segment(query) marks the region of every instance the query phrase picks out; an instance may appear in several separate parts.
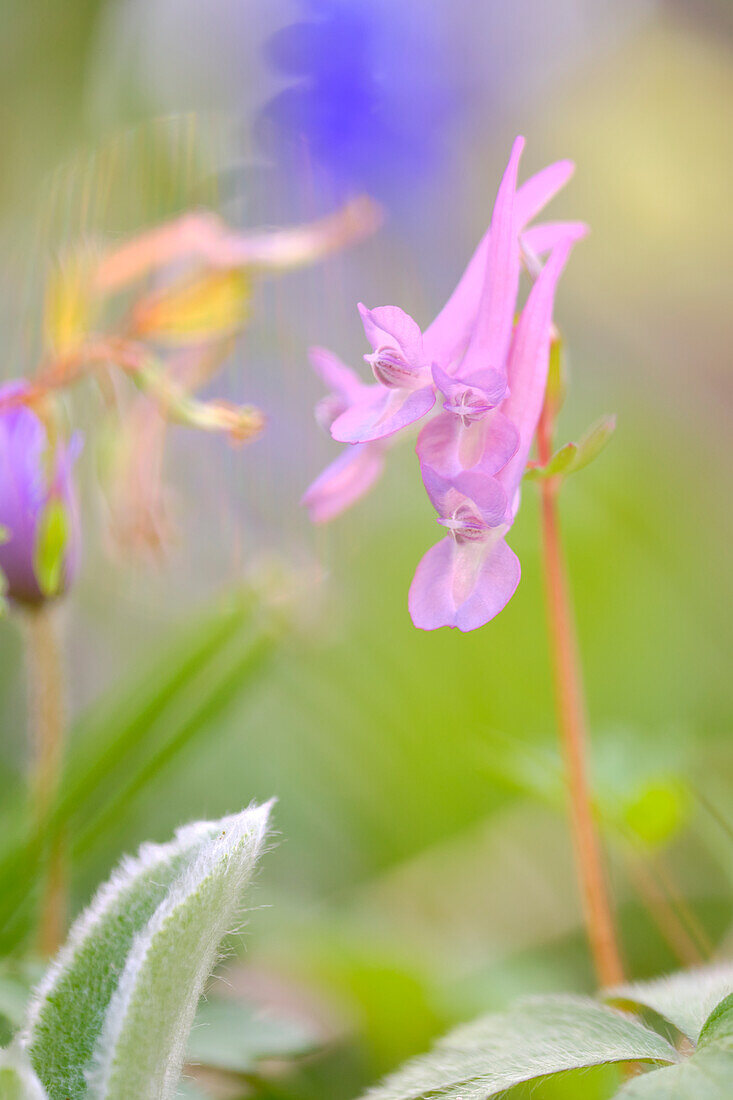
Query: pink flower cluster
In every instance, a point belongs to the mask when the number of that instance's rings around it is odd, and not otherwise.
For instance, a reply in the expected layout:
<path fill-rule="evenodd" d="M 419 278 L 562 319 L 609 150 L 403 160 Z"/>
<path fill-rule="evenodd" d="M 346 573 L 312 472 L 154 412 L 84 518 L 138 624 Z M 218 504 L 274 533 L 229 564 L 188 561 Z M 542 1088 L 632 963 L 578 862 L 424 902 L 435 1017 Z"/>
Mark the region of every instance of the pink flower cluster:
<path fill-rule="evenodd" d="M 554 291 L 573 245 L 588 231 L 583 223 L 559 222 L 527 226 L 572 175 L 573 163 L 560 160 L 517 187 L 518 164 L 525 141 L 517 137 L 496 197 L 491 223 L 448 302 L 424 333 L 413 319 L 396 306 L 359 309 L 372 353 L 365 356 L 376 380 L 368 385 L 332 354 L 321 348 L 311 350 L 311 362 L 333 392 L 318 405 L 318 416 L 336 440 L 349 445 L 309 488 L 302 499 L 315 523 L 330 520 L 366 492 L 384 469 L 384 450 L 396 433 L 426 416 L 440 398 L 443 408 L 421 428 L 416 447 L 424 485 L 446 535 L 421 560 L 409 591 L 409 610 L 415 626 L 428 630 L 447 625 L 466 632 L 487 623 L 505 606 L 519 584 L 520 563 L 504 539 L 518 511 L 521 482 L 544 401 L 553 324 Z M 517 299 L 522 265 L 534 281 L 517 321 Z"/>

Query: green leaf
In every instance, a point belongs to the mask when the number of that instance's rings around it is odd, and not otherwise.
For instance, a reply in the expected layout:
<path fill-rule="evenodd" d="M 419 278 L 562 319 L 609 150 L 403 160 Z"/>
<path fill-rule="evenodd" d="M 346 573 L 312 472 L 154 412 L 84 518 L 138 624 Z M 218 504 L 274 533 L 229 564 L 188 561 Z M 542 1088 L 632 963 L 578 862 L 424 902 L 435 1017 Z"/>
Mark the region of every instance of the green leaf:
<path fill-rule="evenodd" d="M 602 417 L 591 426 L 578 443 L 576 455 L 571 467 L 568 471 L 573 473 L 585 467 L 597 457 L 608 443 L 616 427 L 616 417 L 612 415 L 607 415 Z"/>
<path fill-rule="evenodd" d="M 629 983 L 607 991 L 604 996 L 607 1001 L 650 1009 L 666 1019 L 696 1044 L 702 1029 L 711 1013 L 721 1001 L 733 992 L 733 962 L 688 970 L 645 983 Z"/>
<path fill-rule="evenodd" d="M 233 699 L 245 697 L 270 655 L 283 628 L 283 618 L 270 612 L 265 598 L 250 588 L 230 595 L 214 610 L 178 625 L 172 636 L 162 639 L 155 656 L 91 708 L 75 728 L 57 801 L 44 830 L 49 841 L 64 832 L 76 861 L 115 830 L 133 798 L 165 769 L 182 749 L 214 724 L 222 711 Z M 43 849 L 39 835 L 12 829 L 10 813 L 0 823 L 0 842 L 5 846 L 0 864 L 0 949 L 9 952 L 27 935 L 31 924 L 31 900 Z"/>
<path fill-rule="evenodd" d="M 527 480 L 540 480 L 552 477 L 566 476 L 582 469 L 595 459 L 605 447 L 615 429 L 616 419 L 611 415 L 601 418 L 591 426 L 578 443 L 570 442 L 558 449 L 544 466 L 534 466 L 529 468 L 524 475 Z"/>
<path fill-rule="evenodd" d="M 556 996 L 529 1000 L 504 1013 L 490 1015 L 457 1029 L 438 1042 L 430 1054 L 412 1060 L 366 1094 L 367 1100 L 418 1100 L 428 1094 L 436 1100 L 449 1097 L 454 1100 L 486 1100 L 519 1083 L 550 1074 L 612 1062 L 642 1059 L 675 1064 L 678 1060 L 677 1052 L 665 1039 L 630 1017 L 585 998 Z"/>
<path fill-rule="evenodd" d="M 89 1100 L 128 1100 L 132 1097 L 148 1097 L 165 1100 L 173 1096 L 181 1073 L 188 1036 L 203 987 L 216 962 L 220 942 L 236 921 L 244 890 L 250 879 L 265 840 L 270 804 L 224 819 L 216 836 L 203 845 L 196 859 L 186 868 L 140 933 L 135 937 L 109 1006 L 87 1075 Z"/>
<path fill-rule="evenodd" d="M 0 1050 L 0 1097 L 4 1100 L 48 1100 L 47 1095 L 29 1063 L 25 1054 L 18 1045 L 14 1044 L 6 1050 Z"/>
<path fill-rule="evenodd" d="M 64 557 L 70 534 L 70 522 L 67 509 L 63 501 L 59 499 L 51 499 L 44 508 L 39 520 L 34 551 L 34 570 L 37 581 L 43 595 L 50 598 L 58 594 L 63 580 Z"/>
<path fill-rule="evenodd" d="M 109 1005 L 135 936 L 141 932 L 176 880 L 209 840 L 219 834 L 220 822 L 204 822 L 179 829 L 174 840 L 166 845 L 144 844 L 135 858 L 126 858 L 73 926 L 66 944 L 42 981 L 29 1006 L 24 1041 L 35 1069 L 51 1096 L 75 1098 L 86 1095 L 85 1070 L 89 1063 Z"/>
<path fill-rule="evenodd" d="M 713 1008 L 700 1030 L 698 1047 L 694 1054 L 680 1065 L 653 1072 L 628 1082 L 617 1094 L 619 1100 L 729 1100 L 733 1091 L 733 994 L 729 994 Z M 683 979 L 691 977 L 695 972 L 673 976 L 678 979 L 677 996 L 682 1000 Z M 696 995 L 693 990 L 691 999 L 698 1009 L 707 996 Z M 705 983 L 708 993 L 712 993 L 715 983 L 708 979 Z"/>
<path fill-rule="evenodd" d="M 186 1061 L 236 1073 L 248 1073 L 256 1069 L 262 1059 L 289 1059 L 305 1055 L 316 1047 L 318 1040 L 316 1033 L 301 1023 L 270 1017 L 241 1002 L 210 998 L 200 1005 L 189 1041 Z"/>
<path fill-rule="evenodd" d="M 648 1073 L 627 1082 L 616 1095 L 616 1100 L 730 1100 L 733 1077 L 733 1053 L 720 1049 L 711 1049 L 696 1054 L 682 1064 Z"/>
<path fill-rule="evenodd" d="M 698 1051 L 714 1043 L 725 1047 L 733 1052 L 733 992 L 723 999 L 713 1010 L 703 1026 L 698 1042 Z"/>

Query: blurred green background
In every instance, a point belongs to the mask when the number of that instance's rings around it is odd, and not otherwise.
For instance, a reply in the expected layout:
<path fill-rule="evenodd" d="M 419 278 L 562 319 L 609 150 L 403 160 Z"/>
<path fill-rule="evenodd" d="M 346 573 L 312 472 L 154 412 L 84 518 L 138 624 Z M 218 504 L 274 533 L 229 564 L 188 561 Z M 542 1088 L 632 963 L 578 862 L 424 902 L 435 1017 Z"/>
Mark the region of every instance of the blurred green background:
<path fill-rule="evenodd" d="M 551 214 L 587 219 L 593 231 L 573 257 L 557 306 L 572 370 L 560 441 L 576 438 L 598 414 L 616 411 L 619 425 L 610 449 L 562 492 L 562 515 L 586 676 L 598 808 L 606 836 L 628 972 L 638 978 L 729 952 L 733 869 L 731 699 L 730 317 L 733 30 L 730 6 L 721 3 L 557 4 L 436 5 L 449 29 L 445 49 L 471 72 L 471 110 L 456 129 L 450 171 L 423 190 L 404 219 L 397 203 L 379 234 L 351 251 L 257 291 L 251 325 L 226 370 L 227 394 L 262 404 L 271 420 L 266 437 L 247 451 L 177 433 L 168 459 L 180 536 L 164 561 L 117 561 L 106 553 L 93 445 L 85 452 L 86 547 L 83 577 L 63 610 L 78 759 L 101 759 L 72 808 L 74 904 L 78 909 L 120 854 L 194 816 L 215 816 L 276 794 L 278 838 L 261 871 L 240 963 L 227 965 L 234 988 L 315 1015 L 333 1041 L 325 1058 L 304 1069 L 288 1095 L 349 1097 L 449 1024 L 527 992 L 592 988 L 564 816 L 544 627 L 535 492 L 529 484 L 511 540 L 524 569 L 518 593 L 498 620 L 473 635 L 416 632 L 407 617 L 406 592 L 416 563 L 437 535 L 409 442 L 390 453 L 388 475 L 370 497 L 326 529 L 311 530 L 297 504 L 305 485 L 337 451 L 311 419 L 320 389 L 304 354 L 310 342 L 324 343 L 357 365 L 363 350 L 355 302 L 397 302 L 426 324 L 441 305 L 483 229 L 512 135 L 527 136 L 524 176 L 559 156 L 576 160 L 577 174 Z M 70 162 L 71 193 L 94 178 L 86 154 L 170 111 L 215 115 L 222 137 L 203 143 L 200 170 L 189 167 L 168 191 L 144 159 L 122 159 L 119 189 L 134 188 L 142 224 L 216 192 L 223 214 L 245 226 L 297 220 L 304 210 L 262 184 L 250 123 L 269 92 L 261 44 L 298 12 L 289 4 L 41 2 L 4 1 L 0 198 L 2 318 L 10 375 L 30 368 L 36 282 L 26 262 L 88 227 L 73 213 L 61 227 L 47 216 L 57 167 Z M 5 621 L 0 628 L 0 799 L 12 820 L 25 768 L 21 634 Z M 485 67 L 505 53 L 509 60 L 491 89 L 482 82 Z M 104 758 L 104 738 L 117 734 L 125 750 Z M 81 400 L 78 409 L 93 442 L 93 416 Z"/>

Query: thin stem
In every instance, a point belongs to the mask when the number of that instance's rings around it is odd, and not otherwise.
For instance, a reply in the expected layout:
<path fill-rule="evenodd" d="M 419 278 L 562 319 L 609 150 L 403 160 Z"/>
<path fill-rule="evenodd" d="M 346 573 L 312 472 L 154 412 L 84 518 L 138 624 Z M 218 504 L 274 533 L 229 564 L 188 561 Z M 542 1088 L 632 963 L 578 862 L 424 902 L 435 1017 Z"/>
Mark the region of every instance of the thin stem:
<path fill-rule="evenodd" d="M 65 716 L 63 668 L 53 609 L 46 604 L 28 610 L 25 615 L 28 671 L 28 716 L 31 746 L 30 787 L 31 808 L 34 830 L 40 837 L 44 836 L 50 813 L 58 793 L 63 760 Z M 47 847 L 38 937 L 38 947 L 44 955 L 53 955 L 63 940 L 66 916 L 66 856 L 63 838 L 57 834 Z"/>
<path fill-rule="evenodd" d="M 557 504 L 558 484 L 554 478 L 540 481 L 545 585 L 549 642 L 552 660 L 557 720 L 565 762 L 572 832 L 587 932 L 598 981 L 602 987 L 617 984 L 623 980 L 622 964 L 594 818 L 586 755 L 587 733 L 580 664 L 565 567 L 562 553 Z M 544 415 L 538 429 L 538 455 L 541 465 L 548 461 L 552 451 L 551 430 L 548 416 Z"/>

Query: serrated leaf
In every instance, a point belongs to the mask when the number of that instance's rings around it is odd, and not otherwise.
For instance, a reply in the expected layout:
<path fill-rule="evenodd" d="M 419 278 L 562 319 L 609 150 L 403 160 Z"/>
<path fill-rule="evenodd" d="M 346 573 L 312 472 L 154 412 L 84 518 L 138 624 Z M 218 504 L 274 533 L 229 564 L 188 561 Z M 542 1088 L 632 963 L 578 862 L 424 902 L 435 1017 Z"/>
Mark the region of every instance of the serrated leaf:
<path fill-rule="evenodd" d="M 248 314 L 251 289 L 249 279 L 241 270 L 212 272 L 176 283 L 139 305 L 134 314 L 135 331 L 139 335 L 174 343 L 215 339 L 233 334 L 245 323 Z"/>
<path fill-rule="evenodd" d="M 197 823 L 179 830 L 174 840 L 166 845 L 145 844 L 135 858 L 125 858 L 111 878 L 98 892 L 90 905 L 72 927 L 66 944 L 40 984 L 29 1006 L 23 1041 L 35 1069 L 53 1099 L 57 1096 L 74 1100 L 86 1096 L 85 1074 L 104 1023 L 105 1015 L 134 938 L 145 926 L 175 881 L 207 842 L 219 833 L 221 822 Z"/>
<path fill-rule="evenodd" d="M 696 1044 L 702 1029 L 711 1013 L 721 1001 L 733 992 L 733 963 L 690 969 L 646 983 L 628 983 L 605 992 L 605 999 L 610 1002 L 627 1004 L 650 1009 L 666 1019 Z"/>
<path fill-rule="evenodd" d="M 527 1001 L 504 1013 L 490 1015 L 458 1028 L 437 1043 L 430 1054 L 412 1060 L 366 1094 L 365 1100 L 418 1100 L 428 1094 L 435 1099 L 449 1097 L 464 1100 L 486 1100 L 519 1083 L 550 1074 L 612 1062 L 644 1060 L 672 1063 L 678 1062 L 677 1052 L 665 1039 L 632 1018 L 585 998 L 557 996 Z"/>
<path fill-rule="evenodd" d="M 249 882 L 265 840 L 270 804 L 224 819 L 219 834 L 203 846 L 195 861 L 180 876 L 141 932 L 136 935 L 108 1009 L 87 1076 L 89 1100 L 127 1100 L 131 1097 L 153 1097 L 164 1100 L 173 1096 L 180 1077 L 187 1040 L 203 987 L 216 961 L 219 944 L 237 918 L 244 889 Z"/>
<path fill-rule="evenodd" d="M 66 506 L 62 500 L 53 497 L 45 506 L 39 519 L 34 550 L 34 571 L 40 589 L 44 596 L 51 598 L 59 592 L 63 579 L 64 560 L 70 534 L 70 522 Z"/>
<path fill-rule="evenodd" d="M 211 998 L 200 1005 L 189 1040 L 186 1060 L 193 1065 L 198 1064 L 237 1073 L 248 1073 L 255 1069 L 261 1060 L 295 1058 L 311 1052 L 317 1044 L 316 1032 L 299 1022 L 271 1017 L 242 1002 Z"/>
<path fill-rule="evenodd" d="M 46 1093 L 28 1061 L 24 1053 L 18 1045 L 14 1044 L 6 1050 L 0 1050 L 0 1097 L 4 1100 L 48 1100 Z"/>

